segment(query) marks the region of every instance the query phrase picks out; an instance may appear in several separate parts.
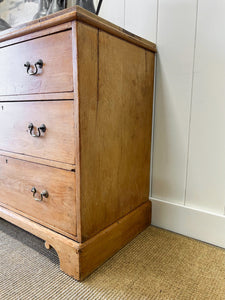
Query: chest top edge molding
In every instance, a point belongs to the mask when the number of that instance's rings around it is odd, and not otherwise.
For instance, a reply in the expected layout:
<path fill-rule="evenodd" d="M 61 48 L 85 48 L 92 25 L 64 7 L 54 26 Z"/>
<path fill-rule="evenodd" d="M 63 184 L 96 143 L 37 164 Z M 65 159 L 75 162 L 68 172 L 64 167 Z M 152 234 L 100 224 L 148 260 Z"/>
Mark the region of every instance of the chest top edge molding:
<path fill-rule="evenodd" d="M 107 21 L 100 17 L 78 6 L 75 6 L 70 8 L 63 10 L 51 15 L 29 22 L 20 25 L 16 27 L 5 30 L 0 33 L 0 43 L 6 41 L 42 30 L 73 21 L 80 21 L 85 23 L 116 36 L 128 41 L 141 47 L 153 52 L 157 52 L 155 44 L 149 41 L 131 33 L 120 27 L 112 23 Z"/>

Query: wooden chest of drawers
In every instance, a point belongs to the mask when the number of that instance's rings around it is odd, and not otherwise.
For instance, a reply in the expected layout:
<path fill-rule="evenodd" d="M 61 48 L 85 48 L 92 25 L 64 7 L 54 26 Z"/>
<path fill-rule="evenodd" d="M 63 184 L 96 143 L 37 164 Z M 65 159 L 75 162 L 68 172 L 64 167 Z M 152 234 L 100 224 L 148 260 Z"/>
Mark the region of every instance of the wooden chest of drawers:
<path fill-rule="evenodd" d="M 152 109 L 155 45 L 129 33 L 118 27 L 78 7 L 75 7 L 4 32 L 0 33 L 0 216 L 44 240 L 46 247 L 54 247 L 59 256 L 61 270 L 79 280 L 83 279 L 151 223 L 151 203 L 148 199 Z"/>

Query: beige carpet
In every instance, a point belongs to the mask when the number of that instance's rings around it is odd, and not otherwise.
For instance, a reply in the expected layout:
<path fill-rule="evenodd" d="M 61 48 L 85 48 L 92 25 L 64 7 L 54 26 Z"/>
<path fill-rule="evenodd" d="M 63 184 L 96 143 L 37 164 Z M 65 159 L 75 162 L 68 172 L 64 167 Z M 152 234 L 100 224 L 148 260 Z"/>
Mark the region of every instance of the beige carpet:
<path fill-rule="evenodd" d="M 58 258 L 54 250 L 45 250 L 43 241 L 16 227 L 0 219 L 0 300 L 15 299 L 39 299 L 43 300 L 48 299 L 137 299 L 182 299 L 225 300 L 225 250 L 184 237 L 155 227 L 150 227 L 90 276 L 82 283 L 77 282 L 60 271 L 59 267 Z"/>

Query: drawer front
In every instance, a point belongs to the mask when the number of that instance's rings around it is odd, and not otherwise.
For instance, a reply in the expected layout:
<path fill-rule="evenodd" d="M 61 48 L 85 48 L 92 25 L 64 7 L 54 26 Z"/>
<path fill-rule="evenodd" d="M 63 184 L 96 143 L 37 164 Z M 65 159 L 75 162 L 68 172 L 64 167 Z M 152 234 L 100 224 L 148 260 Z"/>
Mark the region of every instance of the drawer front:
<path fill-rule="evenodd" d="M 75 145 L 74 122 L 73 101 L 41 101 L 39 102 L 27 102 L 5 103 L 0 103 L 0 118 L 1 122 L 0 139 L 0 149 L 12 152 L 20 153 L 33 156 L 56 161 L 73 164 L 75 163 Z M 45 132 L 41 129 L 44 124 L 46 128 Z M 33 130 L 31 125 L 31 124 L 33 124 Z"/>
<path fill-rule="evenodd" d="M 66 31 L 16 44 L 6 47 L 0 49 L 0 95 L 11 95 L 26 94 L 73 91 L 72 50 L 71 31 Z M 30 61 L 31 68 L 29 69 L 29 73 L 35 73 L 36 69 L 34 64 L 40 60 L 44 61 L 42 69 L 38 63 L 37 66 L 38 74 L 32 75 L 27 74 L 27 68 L 23 65 Z"/>
<path fill-rule="evenodd" d="M 38 222 L 48 227 L 74 235 L 76 235 L 76 222 L 75 199 L 75 173 L 63 170 L 24 161 L 3 156 L 0 156 L 0 202 L 4 203 L 13 208 L 20 211 L 29 217 L 33 218 Z M 48 197 L 41 197 L 41 192 L 48 191 Z M 31 192 L 32 188 L 36 188 L 36 193 Z"/>

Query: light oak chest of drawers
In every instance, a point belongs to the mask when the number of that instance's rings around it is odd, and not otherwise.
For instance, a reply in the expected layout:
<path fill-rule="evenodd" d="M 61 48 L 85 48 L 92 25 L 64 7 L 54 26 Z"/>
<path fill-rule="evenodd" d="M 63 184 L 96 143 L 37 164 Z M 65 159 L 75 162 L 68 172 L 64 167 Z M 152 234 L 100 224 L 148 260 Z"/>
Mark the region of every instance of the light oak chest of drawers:
<path fill-rule="evenodd" d="M 130 34 L 118 27 L 78 7 L 75 7 L 50 16 L 1 33 L 0 38 L 0 204 L 0 217 L 1 217 L 43 239 L 47 248 L 54 247 L 59 256 L 61 270 L 78 280 L 83 279 L 151 223 L 151 203 L 148 199 L 149 195 L 149 181 L 154 63 L 156 48 L 154 44 Z"/>

